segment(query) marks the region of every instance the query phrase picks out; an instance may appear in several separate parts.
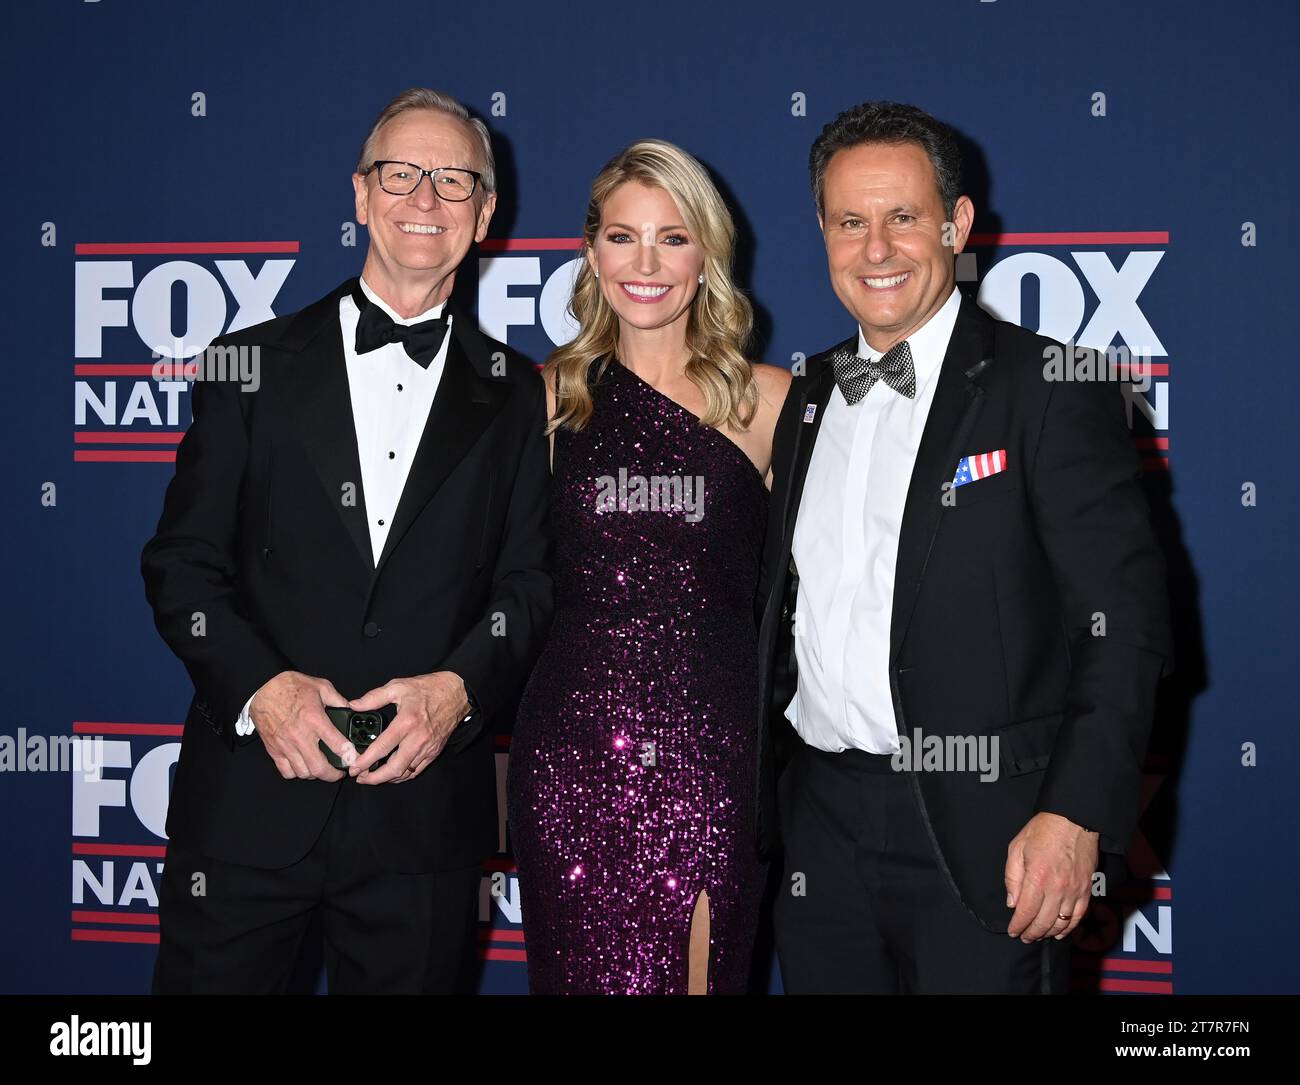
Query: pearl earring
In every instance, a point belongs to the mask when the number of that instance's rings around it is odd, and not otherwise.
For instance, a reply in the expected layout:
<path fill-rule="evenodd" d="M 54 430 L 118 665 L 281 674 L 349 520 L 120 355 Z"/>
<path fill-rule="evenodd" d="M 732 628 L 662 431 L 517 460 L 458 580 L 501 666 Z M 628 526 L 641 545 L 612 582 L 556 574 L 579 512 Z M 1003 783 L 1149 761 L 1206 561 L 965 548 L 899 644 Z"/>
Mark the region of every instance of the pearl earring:
<path fill-rule="evenodd" d="M 599 277 L 599 272 L 598 270 L 594 270 L 594 277 L 598 279 Z"/>
<path fill-rule="evenodd" d="M 704 284 L 704 275 L 700 273 L 698 280 L 700 284 Z"/>

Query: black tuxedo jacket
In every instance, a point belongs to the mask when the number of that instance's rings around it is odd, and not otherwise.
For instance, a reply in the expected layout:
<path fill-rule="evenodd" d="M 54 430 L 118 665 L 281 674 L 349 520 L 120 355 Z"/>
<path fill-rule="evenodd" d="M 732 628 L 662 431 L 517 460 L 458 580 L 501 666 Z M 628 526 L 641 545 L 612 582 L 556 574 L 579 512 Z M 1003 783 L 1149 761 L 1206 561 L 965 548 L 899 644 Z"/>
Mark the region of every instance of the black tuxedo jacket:
<path fill-rule="evenodd" d="M 913 790 L 941 864 L 964 905 L 988 928 L 1006 931 L 1004 868 L 1009 842 L 1036 811 L 1052 811 L 1100 834 L 1102 850 L 1123 853 L 1137 820 L 1141 765 L 1152 719 L 1157 681 L 1172 659 L 1164 562 L 1153 532 L 1120 391 L 1114 383 L 1046 381 L 1044 350 L 1054 342 L 992 317 L 964 299 L 941 370 L 912 474 L 897 549 L 888 675 L 899 735 L 997 736 L 1000 762 L 997 782 L 980 782 L 978 772 L 912 772 Z M 779 839 L 775 786 L 783 750 L 795 739 L 782 715 L 798 683 L 790 621 L 798 585 L 790 546 L 810 456 L 834 382 L 829 351 L 808 360 L 806 374 L 793 380 L 774 437 L 774 487 L 758 609 L 764 708 L 760 724 L 757 832 L 761 852 L 771 854 Z M 1007 450 L 1007 470 L 949 489 L 961 457 L 1001 449 Z"/>
<path fill-rule="evenodd" d="M 237 739 L 233 727 L 245 701 L 266 681 L 287 668 L 330 680 L 344 697 L 355 697 L 392 679 L 445 670 L 457 672 L 477 698 L 480 710 L 454 732 L 452 744 L 414 781 L 363 788 L 366 818 L 376 850 L 393 869 L 419 871 L 472 865 L 496 850 L 498 830 L 491 720 L 509 710 L 542 645 L 553 607 L 545 513 L 549 486 L 543 383 L 529 360 L 480 333 L 472 316 L 449 301 L 454 318 L 446 365 L 378 565 L 372 555 L 338 311 L 339 299 L 355 287 L 355 278 L 302 311 L 221 338 L 215 347 L 259 347 L 260 387 L 251 393 L 232 383 L 196 380 L 192 393 L 193 422 L 182 442 L 156 534 L 143 549 L 142 571 L 157 627 L 193 679 L 196 694 L 188 712 L 167 821 L 168 835 L 216 859 L 265 868 L 286 867 L 307 854 L 327 818 L 340 783 L 282 779 L 256 734 Z"/>

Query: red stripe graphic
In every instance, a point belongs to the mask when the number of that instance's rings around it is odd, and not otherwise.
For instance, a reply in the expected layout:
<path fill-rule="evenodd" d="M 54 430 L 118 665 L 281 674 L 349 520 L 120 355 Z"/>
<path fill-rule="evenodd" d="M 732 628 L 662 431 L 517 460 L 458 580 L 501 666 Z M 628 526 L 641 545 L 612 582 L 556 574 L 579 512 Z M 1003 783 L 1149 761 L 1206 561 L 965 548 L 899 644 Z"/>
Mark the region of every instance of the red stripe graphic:
<path fill-rule="evenodd" d="M 509 929 L 482 929 L 478 932 L 480 941 L 513 942 L 523 943 L 524 939 L 524 931 Z"/>
<path fill-rule="evenodd" d="M 137 857 L 142 858 L 166 858 L 166 845 L 99 844 L 73 841 L 72 846 L 72 855 Z"/>
<path fill-rule="evenodd" d="M 73 734 L 125 734 L 159 736 L 183 736 L 183 724 L 165 724 L 110 722 L 95 722 L 73 721 Z"/>
<path fill-rule="evenodd" d="M 158 932 L 104 930 L 74 928 L 71 933 L 72 941 L 87 941 L 125 943 L 159 944 L 160 936 Z"/>
<path fill-rule="evenodd" d="M 153 444 L 177 444 L 184 435 L 184 431 L 123 431 L 74 431 L 74 443 L 130 443 Z"/>
<path fill-rule="evenodd" d="M 109 923 L 127 925 L 157 926 L 159 922 L 158 913 L 91 911 L 73 910 L 71 917 L 73 923 Z"/>
<path fill-rule="evenodd" d="M 1122 887 L 1108 894 L 1111 898 L 1126 901 L 1143 903 L 1153 901 L 1168 901 L 1172 899 L 1172 888 L 1166 884 L 1158 886 L 1141 884 L 1130 884 Z"/>
<path fill-rule="evenodd" d="M 478 951 L 479 959 L 489 961 L 499 961 L 526 962 L 527 958 L 526 951 L 521 949 L 509 949 L 494 947 L 480 947 Z"/>
<path fill-rule="evenodd" d="M 1111 958 L 1106 958 L 1101 961 L 1102 969 L 1109 972 L 1150 973 L 1173 974 L 1173 963 L 1169 961 L 1128 960 Z"/>
<path fill-rule="evenodd" d="M 1135 436 L 1133 439 L 1135 446 L 1140 449 L 1149 450 L 1153 449 L 1166 450 L 1169 448 L 1169 437 L 1151 437 Z"/>
<path fill-rule="evenodd" d="M 156 363 L 74 363 L 74 376 L 123 376 L 154 377 Z M 163 372 L 166 379 L 184 380 L 183 368 L 185 363 L 163 363 Z M 181 369 L 182 373 L 176 373 L 175 369 Z"/>
<path fill-rule="evenodd" d="M 1174 994 L 1173 983 L 1168 981 L 1136 980 L 1112 978 L 1101 978 L 1098 984 L 1099 990 L 1104 991 L 1157 994 Z"/>
<path fill-rule="evenodd" d="M 480 248 L 487 252 L 518 251 L 563 251 L 580 249 L 583 244 L 582 238 L 489 238 L 480 243 Z"/>
<path fill-rule="evenodd" d="M 75 245 L 75 255 L 135 255 L 180 254 L 207 255 L 214 254 L 253 254 L 298 253 L 301 249 L 298 241 L 233 241 L 229 242 L 148 242 L 126 243 L 79 243 Z"/>
<path fill-rule="evenodd" d="M 1094 245 L 1169 245 L 1169 231 L 1095 231 L 1091 232 L 1015 232 L 972 234 L 967 245 L 974 247 L 1020 247 Z"/>
<path fill-rule="evenodd" d="M 176 458 L 175 450 L 95 450 L 74 450 L 74 462 L 165 462 L 174 463 Z"/>
<path fill-rule="evenodd" d="M 1169 231 L 1086 231 L 1078 232 L 1046 231 L 1042 232 L 1012 232 L 972 234 L 967 245 L 974 247 L 1005 247 L 1103 245 L 1169 245 Z M 582 248 L 582 238 L 489 238 L 480 243 L 482 251 L 548 251 L 574 250 Z"/>

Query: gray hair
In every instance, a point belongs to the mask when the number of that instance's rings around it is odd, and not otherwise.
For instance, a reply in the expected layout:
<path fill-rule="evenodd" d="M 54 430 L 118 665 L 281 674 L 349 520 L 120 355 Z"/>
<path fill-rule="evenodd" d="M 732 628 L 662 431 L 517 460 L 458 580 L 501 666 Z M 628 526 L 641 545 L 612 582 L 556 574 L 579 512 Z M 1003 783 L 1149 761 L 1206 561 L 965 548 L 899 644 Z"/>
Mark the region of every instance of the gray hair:
<path fill-rule="evenodd" d="M 404 112 L 420 109 L 444 113 L 462 121 L 475 132 L 479 140 L 482 159 L 482 188 L 489 193 L 496 191 L 495 167 L 489 131 L 483 121 L 471 115 L 464 105 L 447 94 L 424 87 L 416 87 L 405 90 L 392 99 L 381 111 L 362 145 L 356 172 L 363 172 L 374 162 L 375 148 L 381 128 Z"/>

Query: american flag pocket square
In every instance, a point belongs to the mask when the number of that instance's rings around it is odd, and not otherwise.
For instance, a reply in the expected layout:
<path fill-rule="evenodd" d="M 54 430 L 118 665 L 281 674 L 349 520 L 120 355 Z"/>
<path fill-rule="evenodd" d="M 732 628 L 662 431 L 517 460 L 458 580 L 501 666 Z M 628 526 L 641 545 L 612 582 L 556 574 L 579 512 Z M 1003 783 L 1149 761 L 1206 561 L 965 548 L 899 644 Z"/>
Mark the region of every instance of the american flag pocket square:
<path fill-rule="evenodd" d="M 952 483 L 953 488 L 999 473 L 1007 469 L 1007 454 L 1005 448 L 993 451 L 965 457 L 960 460 Z"/>

